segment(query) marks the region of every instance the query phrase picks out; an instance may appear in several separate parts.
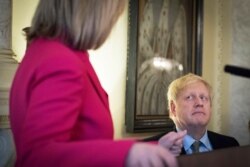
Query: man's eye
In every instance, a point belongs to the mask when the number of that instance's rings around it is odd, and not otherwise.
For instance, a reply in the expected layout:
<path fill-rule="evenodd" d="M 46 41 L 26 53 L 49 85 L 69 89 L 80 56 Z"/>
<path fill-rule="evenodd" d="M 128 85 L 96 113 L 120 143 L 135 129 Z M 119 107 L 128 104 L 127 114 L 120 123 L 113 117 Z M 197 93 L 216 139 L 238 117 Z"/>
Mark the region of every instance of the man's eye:
<path fill-rule="evenodd" d="M 208 101 L 208 97 L 206 96 L 201 96 L 201 98 L 200 96 L 201 100 L 206 101 Z"/>
<path fill-rule="evenodd" d="M 193 96 L 191 95 L 189 96 L 187 96 L 186 99 L 188 100 L 192 100 L 193 98 Z"/>

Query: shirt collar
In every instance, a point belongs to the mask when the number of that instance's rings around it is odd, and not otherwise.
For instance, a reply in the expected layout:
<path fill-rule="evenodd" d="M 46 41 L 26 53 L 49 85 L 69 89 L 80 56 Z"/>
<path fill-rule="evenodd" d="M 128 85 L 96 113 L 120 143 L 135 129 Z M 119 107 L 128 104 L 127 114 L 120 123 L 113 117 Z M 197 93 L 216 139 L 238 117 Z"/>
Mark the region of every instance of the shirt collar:
<path fill-rule="evenodd" d="M 191 146 L 195 140 L 195 139 L 191 137 L 191 136 L 187 134 L 187 135 L 184 136 L 183 142 L 183 146 L 185 150 L 185 151 L 189 150 Z M 200 140 L 200 143 L 201 141 L 203 147 L 204 147 L 208 150 L 212 150 L 212 146 L 211 146 L 208 136 L 207 131 L 207 129 L 205 133 Z M 177 129 L 176 127 L 177 131 L 181 131 L 178 127 Z"/>
<path fill-rule="evenodd" d="M 212 150 L 211 144 L 208 137 L 207 130 L 206 130 L 205 134 L 203 136 L 200 140 L 202 142 L 203 146 L 205 146 L 208 150 Z"/>

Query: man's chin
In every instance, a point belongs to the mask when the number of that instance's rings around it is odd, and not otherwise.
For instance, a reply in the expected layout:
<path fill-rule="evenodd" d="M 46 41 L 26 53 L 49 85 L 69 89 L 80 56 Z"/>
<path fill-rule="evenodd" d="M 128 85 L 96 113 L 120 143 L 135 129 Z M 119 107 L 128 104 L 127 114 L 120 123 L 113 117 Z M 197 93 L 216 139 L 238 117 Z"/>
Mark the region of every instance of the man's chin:
<path fill-rule="evenodd" d="M 197 127 L 206 128 L 206 127 L 208 123 L 209 122 L 203 121 L 195 121 L 197 122 L 193 122 L 191 126 L 193 127 Z"/>

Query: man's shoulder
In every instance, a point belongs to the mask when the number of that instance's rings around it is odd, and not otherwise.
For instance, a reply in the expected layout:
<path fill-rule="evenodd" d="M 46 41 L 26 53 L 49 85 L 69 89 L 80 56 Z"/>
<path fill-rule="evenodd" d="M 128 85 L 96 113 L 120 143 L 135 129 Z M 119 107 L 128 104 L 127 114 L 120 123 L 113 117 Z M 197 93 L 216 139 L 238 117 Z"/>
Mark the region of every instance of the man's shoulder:
<path fill-rule="evenodd" d="M 212 131 L 208 131 L 208 137 L 211 142 L 211 143 L 213 146 L 218 145 L 218 147 L 226 147 L 239 146 L 239 143 L 238 142 L 234 137 L 218 133 Z"/>
<path fill-rule="evenodd" d="M 234 137 L 233 137 L 219 133 L 212 131 L 208 131 L 210 130 L 207 131 L 209 136 L 215 136 L 221 138 L 227 138 L 234 139 Z"/>

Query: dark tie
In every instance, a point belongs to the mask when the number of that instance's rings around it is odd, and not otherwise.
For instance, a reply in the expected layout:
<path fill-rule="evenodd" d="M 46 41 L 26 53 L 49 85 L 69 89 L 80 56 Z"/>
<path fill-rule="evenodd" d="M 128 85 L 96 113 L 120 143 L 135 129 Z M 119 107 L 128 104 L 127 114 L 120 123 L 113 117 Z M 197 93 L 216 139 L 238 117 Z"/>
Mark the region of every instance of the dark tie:
<path fill-rule="evenodd" d="M 192 149 L 193 153 L 199 153 L 199 149 L 201 142 L 199 141 L 195 141 L 192 145 Z"/>

